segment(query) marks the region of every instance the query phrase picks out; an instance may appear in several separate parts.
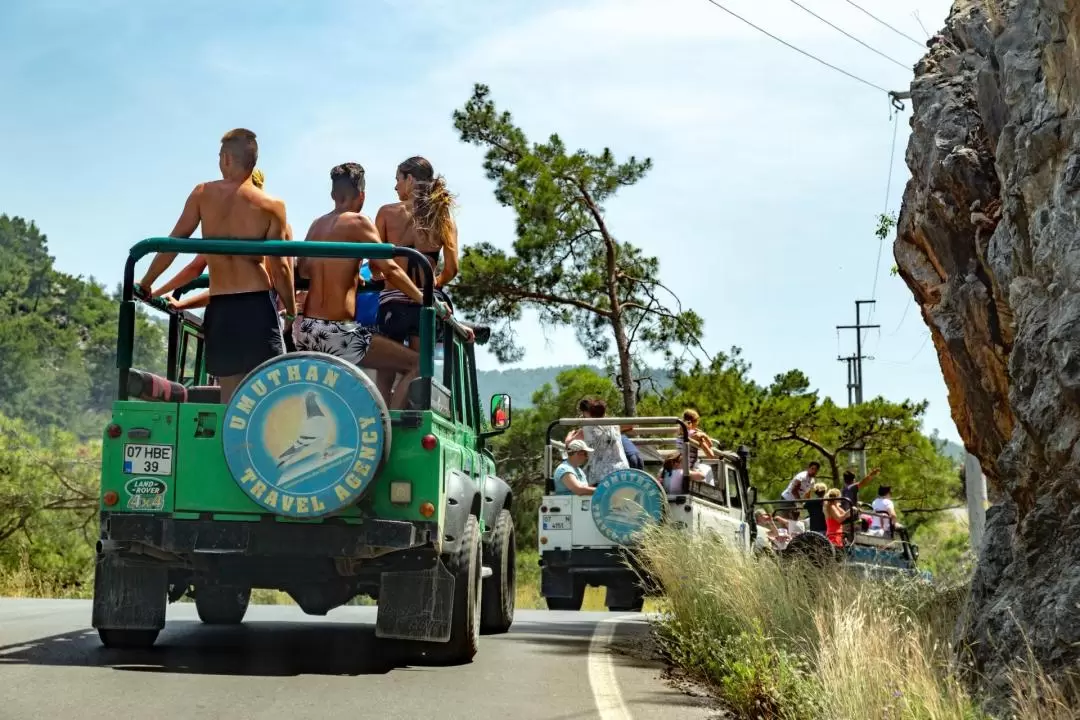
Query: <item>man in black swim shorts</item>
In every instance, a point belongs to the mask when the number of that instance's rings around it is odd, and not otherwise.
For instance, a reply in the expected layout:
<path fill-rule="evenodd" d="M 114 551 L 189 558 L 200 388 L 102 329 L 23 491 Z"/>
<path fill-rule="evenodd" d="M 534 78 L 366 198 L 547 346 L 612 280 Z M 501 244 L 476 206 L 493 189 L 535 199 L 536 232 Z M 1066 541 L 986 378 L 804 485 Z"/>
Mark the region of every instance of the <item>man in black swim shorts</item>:
<path fill-rule="evenodd" d="M 216 378 L 221 388 L 221 401 L 226 404 L 243 378 L 261 362 L 285 352 L 276 303 L 271 294 L 271 287 L 277 290 L 288 316 L 295 316 L 296 305 L 291 258 L 269 258 L 254 256 L 206 255 L 210 281 L 210 297 L 204 321 L 207 372 Z M 222 137 L 219 164 L 223 179 L 197 185 L 190 195 L 170 237 L 189 238 L 201 224 L 203 237 L 256 240 L 285 238 L 287 225 L 285 204 L 256 186 L 250 179 L 259 157 L 255 134 L 245 129 L 234 129 Z M 140 283 L 138 290 L 145 293 L 174 260 L 177 253 L 158 253 Z"/>

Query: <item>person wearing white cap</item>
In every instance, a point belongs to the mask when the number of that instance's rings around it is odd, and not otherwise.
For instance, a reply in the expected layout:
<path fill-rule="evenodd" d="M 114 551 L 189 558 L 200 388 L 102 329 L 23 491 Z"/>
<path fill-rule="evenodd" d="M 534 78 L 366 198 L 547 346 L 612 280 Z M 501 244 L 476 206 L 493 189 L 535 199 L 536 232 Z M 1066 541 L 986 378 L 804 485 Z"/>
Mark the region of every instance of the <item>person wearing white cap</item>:
<path fill-rule="evenodd" d="M 583 440 L 574 439 L 567 446 L 567 458 L 556 467 L 553 477 L 556 494 L 593 495 L 596 489 L 589 485 L 585 473 L 581 468 L 589 461 L 589 454 L 594 451 Z"/>

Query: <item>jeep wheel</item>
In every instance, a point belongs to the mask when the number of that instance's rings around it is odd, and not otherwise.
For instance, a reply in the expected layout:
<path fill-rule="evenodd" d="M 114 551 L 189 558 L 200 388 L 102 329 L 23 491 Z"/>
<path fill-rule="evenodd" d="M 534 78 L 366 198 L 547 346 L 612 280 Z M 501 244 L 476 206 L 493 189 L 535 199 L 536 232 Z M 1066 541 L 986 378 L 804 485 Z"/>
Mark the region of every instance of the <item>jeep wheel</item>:
<path fill-rule="evenodd" d="M 195 587 L 195 604 L 198 615 L 202 622 L 208 624 L 240 624 L 245 616 L 250 600 L 251 588 L 222 585 L 204 585 Z"/>
<path fill-rule="evenodd" d="M 482 571 L 482 546 L 477 517 L 470 514 L 467 520 L 458 551 L 444 559 L 448 570 L 455 576 L 451 637 L 446 643 L 419 643 L 427 661 L 433 664 L 446 665 L 470 662 L 478 650 L 481 617 Z"/>
<path fill-rule="evenodd" d="M 548 609 L 554 611 L 579 611 L 582 606 L 586 587 L 584 582 L 580 580 L 575 580 L 573 588 L 573 596 L 568 598 L 564 597 L 547 597 L 545 598 Z"/>
<path fill-rule="evenodd" d="M 787 560 L 800 559 L 809 563 L 812 567 L 821 568 L 831 563 L 835 563 L 838 559 L 835 546 L 822 534 L 811 531 L 795 535 L 782 552 L 781 557 Z"/>
<path fill-rule="evenodd" d="M 153 646 L 159 634 L 159 630 L 128 630 L 99 628 L 98 632 L 100 640 L 105 647 L 112 649 L 145 649 Z"/>
<path fill-rule="evenodd" d="M 516 548 L 515 531 L 512 516 L 509 510 L 503 509 L 497 516 L 490 542 L 485 549 L 484 565 L 492 569 L 492 575 L 483 582 L 481 613 L 481 632 L 487 634 L 506 633 L 513 622 L 516 596 Z"/>

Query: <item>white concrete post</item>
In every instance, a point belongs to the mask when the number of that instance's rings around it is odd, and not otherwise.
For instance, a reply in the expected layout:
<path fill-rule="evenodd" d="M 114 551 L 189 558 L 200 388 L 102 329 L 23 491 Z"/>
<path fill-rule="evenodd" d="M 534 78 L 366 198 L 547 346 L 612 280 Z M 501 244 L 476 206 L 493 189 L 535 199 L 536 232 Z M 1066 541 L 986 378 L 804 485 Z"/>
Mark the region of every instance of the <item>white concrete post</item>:
<path fill-rule="evenodd" d="M 978 459 L 969 452 L 966 457 L 965 468 L 965 479 L 970 535 L 972 547 L 977 556 L 984 535 L 986 514 L 985 509 L 987 496 L 986 481 Z"/>

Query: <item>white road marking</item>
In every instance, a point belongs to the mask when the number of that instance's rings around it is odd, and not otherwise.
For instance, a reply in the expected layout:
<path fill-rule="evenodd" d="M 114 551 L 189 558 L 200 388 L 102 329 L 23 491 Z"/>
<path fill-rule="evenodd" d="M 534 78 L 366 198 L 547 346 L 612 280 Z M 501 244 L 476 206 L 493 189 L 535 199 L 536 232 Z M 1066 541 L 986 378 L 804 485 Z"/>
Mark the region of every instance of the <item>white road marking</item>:
<path fill-rule="evenodd" d="M 634 720 L 622 698 L 610 649 L 616 625 L 627 616 L 615 616 L 603 620 L 598 623 L 591 638 L 588 657 L 588 671 L 590 684 L 600 720 Z"/>

